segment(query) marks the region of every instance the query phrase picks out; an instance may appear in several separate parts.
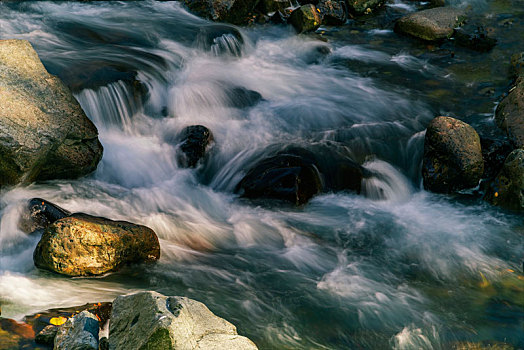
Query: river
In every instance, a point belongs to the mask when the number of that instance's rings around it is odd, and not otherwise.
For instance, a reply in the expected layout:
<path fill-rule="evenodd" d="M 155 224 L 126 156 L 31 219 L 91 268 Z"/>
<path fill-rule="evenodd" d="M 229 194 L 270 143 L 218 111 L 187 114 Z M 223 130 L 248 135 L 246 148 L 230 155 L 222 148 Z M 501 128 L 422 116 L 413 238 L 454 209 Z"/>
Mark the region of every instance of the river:
<path fill-rule="evenodd" d="M 392 32 L 392 20 L 419 7 L 421 3 L 394 1 L 376 14 L 338 28 L 324 27 L 315 34 L 296 36 L 291 27 L 267 25 L 240 28 L 206 21 L 187 12 L 178 2 L 58 2 L 36 1 L 0 3 L 0 37 L 30 40 L 48 70 L 65 81 L 99 131 L 105 154 L 95 173 L 77 180 L 60 180 L 2 189 L 0 233 L 0 299 L 3 317 L 17 318 L 49 308 L 112 300 L 115 296 L 139 290 L 155 290 L 167 295 L 183 295 L 203 302 L 215 313 L 233 323 L 262 349 L 449 349 L 455 341 L 501 341 L 524 349 L 523 273 L 524 227 L 522 216 L 488 205 L 473 190 L 457 195 L 434 194 L 423 190 L 420 172 L 425 128 L 436 115 L 451 115 L 472 124 L 481 134 L 502 137 L 493 120 L 494 107 L 511 82 L 506 73 L 511 53 L 524 51 L 524 9 L 520 0 L 454 2 L 456 6 L 473 6 L 473 20 L 484 24 L 499 41 L 490 53 L 479 53 L 447 44 L 435 48 Z M 42 197 L 67 209 L 147 225 L 159 235 L 162 255 L 157 265 L 132 265 L 121 271 L 96 278 L 66 278 L 34 268 L 32 254 L 39 238 L 22 233 L 17 227 L 22 202 L 33 197 Z M 267 150 L 291 145 L 335 144 L 348 148 L 356 161 L 380 175 L 363 181 L 363 193 L 327 193 L 315 197 L 300 208 L 273 202 L 261 203 L 241 199 L 233 191 L 243 175 Z M 203 124 L 213 132 L 215 143 L 207 162 L 194 170 L 177 167 L 177 135 L 186 125 Z M 264 99 L 248 104 L 230 91 L 257 91 Z"/>

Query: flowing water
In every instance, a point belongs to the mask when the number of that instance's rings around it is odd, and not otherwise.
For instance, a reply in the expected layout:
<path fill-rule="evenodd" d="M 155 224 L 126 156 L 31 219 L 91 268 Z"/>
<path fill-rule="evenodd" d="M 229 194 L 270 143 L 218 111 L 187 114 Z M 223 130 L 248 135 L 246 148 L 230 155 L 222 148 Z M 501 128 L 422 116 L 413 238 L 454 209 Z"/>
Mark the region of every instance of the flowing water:
<path fill-rule="evenodd" d="M 24 315 L 55 307 L 111 300 L 117 295 L 140 290 L 155 290 L 168 295 L 184 295 L 204 302 L 214 312 L 232 322 L 262 349 L 449 349 L 455 341 L 502 341 L 524 349 L 524 302 L 522 272 L 524 226 L 521 216 L 489 206 L 473 192 L 450 196 L 434 194 L 422 190 L 420 171 L 425 127 L 434 116 L 444 114 L 464 119 L 485 135 L 502 136 L 493 123 L 493 108 L 511 82 L 506 73 L 510 54 L 524 50 L 524 13 L 521 0 L 460 2 L 455 5 L 473 7 L 475 21 L 484 24 L 500 41 L 491 53 L 477 53 L 445 44 L 439 49 L 396 34 L 391 30 L 394 19 L 421 6 L 420 2 L 392 2 L 376 14 L 338 28 L 323 28 L 316 34 L 298 36 L 285 26 L 260 26 L 241 28 L 209 22 L 189 14 L 178 2 L 32 2 L 0 3 L 0 38 L 22 38 L 31 41 L 48 70 L 65 81 L 99 131 L 105 154 L 95 173 L 78 180 L 52 181 L 2 190 L 0 234 L 0 299 L 3 317 L 22 319 Z M 39 238 L 25 235 L 16 227 L 22 202 L 33 197 L 42 197 L 67 209 L 144 224 L 154 229 L 160 238 L 161 258 L 157 264 L 132 266 L 99 278 L 66 278 L 34 268 L 32 254 Z M 233 191 L 245 172 L 268 150 L 291 145 L 345 146 L 354 159 L 376 175 L 364 181 L 362 195 L 341 192 L 322 194 L 299 208 L 272 202 L 255 203 L 239 198 Z M 203 124 L 213 131 L 215 142 L 208 161 L 196 169 L 181 169 L 176 165 L 178 134 L 186 125 Z M 260 93 L 263 100 L 250 101 L 249 89 Z"/>

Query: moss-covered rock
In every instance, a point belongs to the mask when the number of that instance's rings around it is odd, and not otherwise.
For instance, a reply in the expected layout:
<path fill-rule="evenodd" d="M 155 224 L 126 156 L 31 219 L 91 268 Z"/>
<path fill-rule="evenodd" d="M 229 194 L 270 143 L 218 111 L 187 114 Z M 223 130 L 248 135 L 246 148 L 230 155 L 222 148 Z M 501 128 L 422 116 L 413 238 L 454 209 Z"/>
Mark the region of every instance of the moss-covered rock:
<path fill-rule="evenodd" d="M 291 14 L 289 18 L 289 22 L 295 29 L 299 33 L 314 31 L 320 27 L 321 21 L 320 14 L 315 6 L 311 4 L 306 4 L 294 10 Z"/>
<path fill-rule="evenodd" d="M 37 267 L 70 276 L 100 275 L 117 269 L 124 264 L 158 260 L 160 254 L 159 241 L 154 231 L 147 227 L 123 221 L 114 221 L 100 217 L 96 217 L 81 213 L 77 213 L 56 221 L 45 230 L 34 252 L 34 262 Z"/>
<path fill-rule="evenodd" d="M 474 187 L 477 185 L 483 174 L 484 166 L 479 135 L 471 126 L 459 120 L 449 117 L 440 116 L 432 120 L 428 126 L 425 137 L 423 165 L 422 174 L 425 188 L 434 192 L 447 193 L 458 190 Z"/>
<path fill-rule="evenodd" d="M 510 92 L 499 104 L 496 109 L 495 118 L 497 125 L 507 133 L 509 139 L 516 148 L 524 148 L 524 77 L 517 79 L 515 87 Z"/>
<path fill-rule="evenodd" d="M 492 204 L 515 210 L 524 210 L 524 149 L 517 149 L 512 152 L 508 156 L 501 171 L 490 185 L 488 190 L 484 198 Z"/>
<path fill-rule="evenodd" d="M 28 41 L 22 40 L 0 40 L 0 185 L 60 178 L 74 178 L 93 172 L 102 156 L 103 149 L 98 139 L 98 132 L 95 126 L 86 116 L 78 103 L 60 80 L 47 72 L 36 53 Z"/>
<path fill-rule="evenodd" d="M 183 297 L 168 297 L 155 292 L 142 292 L 131 295 L 117 297 L 114 301 L 110 322 L 109 339 L 109 349 L 138 349 L 161 350 L 192 349 L 253 350 L 258 348 L 248 338 L 238 335 L 236 327 L 227 321 L 215 315 L 203 304 L 197 301 Z"/>
<path fill-rule="evenodd" d="M 440 7 L 421 11 L 410 14 L 398 19 L 395 25 L 395 31 L 428 41 L 434 41 L 448 38 L 452 36 L 454 31 L 454 28 L 462 24 L 466 18 L 465 11 L 448 7 Z"/>

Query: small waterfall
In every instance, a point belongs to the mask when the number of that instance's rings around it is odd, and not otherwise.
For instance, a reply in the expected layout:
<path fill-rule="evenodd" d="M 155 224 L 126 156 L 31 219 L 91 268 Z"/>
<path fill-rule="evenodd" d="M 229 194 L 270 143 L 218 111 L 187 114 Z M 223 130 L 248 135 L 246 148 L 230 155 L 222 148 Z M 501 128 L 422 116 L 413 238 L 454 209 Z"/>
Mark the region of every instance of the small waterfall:
<path fill-rule="evenodd" d="M 400 201 L 408 199 L 412 191 L 409 181 L 401 172 L 388 163 L 383 161 L 374 159 L 363 164 L 364 167 L 372 172 L 373 176 L 363 180 L 363 191 L 367 198 L 378 200 L 389 200 Z"/>
<path fill-rule="evenodd" d="M 75 96 L 88 116 L 96 125 L 110 128 L 115 127 L 126 131 L 132 129 L 132 117 L 142 108 L 141 103 L 137 97 L 134 89 L 121 80 L 99 88 L 95 90 L 91 89 L 84 89 Z"/>
<path fill-rule="evenodd" d="M 242 43 L 240 39 L 233 34 L 227 33 L 213 39 L 213 42 L 211 46 L 211 51 L 214 56 L 220 56 L 225 54 L 236 57 L 240 57 L 242 52 Z"/>

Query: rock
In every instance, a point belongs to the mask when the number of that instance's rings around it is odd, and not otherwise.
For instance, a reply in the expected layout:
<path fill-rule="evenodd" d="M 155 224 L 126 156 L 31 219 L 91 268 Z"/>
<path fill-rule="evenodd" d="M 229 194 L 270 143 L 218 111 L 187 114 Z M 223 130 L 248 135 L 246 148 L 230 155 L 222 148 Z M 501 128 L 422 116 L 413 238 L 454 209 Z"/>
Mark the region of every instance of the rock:
<path fill-rule="evenodd" d="M 48 325 L 37 334 L 35 338 L 35 342 L 39 344 L 54 346 L 54 340 L 57 334 L 58 330 L 59 327 L 54 325 Z"/>
<path fill-rule="evenodd" d="M 315 6 L 311 4 L 306 4 L 294 10 L 291 14 L 288 20 L 290 24 L 294 27 L 297 32 L 300 33 L 314 31 L 320 27 L 321 21 L 320 15 Z"/>
<path fill-rule="evenodd" d="M 484 170 L 484 164 L 481 149 L 480 139 L 476 131 L 469 125 L 456 119 L 449 117 L 437 117 L 430 122 L 427 129 L 425 139 L 422 175 L 425 189 L 435 192 L 447 193 L 476 186 L 481 178 Z"/>
<path fill-rule="evenodd" d="M 40 198 L 31 198 L 26 204 L 23 209 L 18 225 L 21 230 L 26 233 L 32 233 L 38 230 L 39 231 L 43 230 L 55 221 L 70 215 L 70 212 L 50 202 Z"/>
<path fill-rule="evenodd" d="M 512 152 L 509 155 L 506 159 L 502 169 L 490 186 L 485 196 L 485 200 L 495 205 L 514 210 L 524 210 L 524 149 L 517 149 Z"/>
<path fill-rule="evenodd" d="M 513 149 L 512 145 L 506 140 L 495 139 L 489 138 L 481 137 L 481 143 L 482 153 L 484 161 L 484 171 L 483 178 L 493 179 L 501 170 L 505 160 L 510 153 Z"/>
<path fill-rule="evenodd" d="M 522 53 L 517 53 L 512 55 L 510 61 L 510 75 L 512 78 L 516 78 L 524 74 L 524 52 L 520 52 Z"/>
<path fill-rule="evenodd" d="M 256 164 L 246 175 L 241 181 L 238 186 L 238 190 L 242 192 L 242 196 L 248 198 L 269 198 L 285 200 L 297 205 L 305 204 L 311 198 L 322 191 L 322 183 L 319 171 L 315 165 L 310 161 L 292 154 L 280 154 L 273 157 L 268 158 Z"/>
<path fill-rule="evenodd" d="M 29 324 L 17 321 L 10 319 L 0 317 L 0 349 L 5 349 L 9 350 L 22 349 L 26 348 L 33 340 L 35 336 L 35 334 L 32 328 Z"/>
<path fill-rule="evenodd" d="M 496 45 L 497 41 L 496 39 L 489 37 L 487 31 L 482 27 L 478 27 L 474 30 L 469 31 L 463 28 L 459 28 L 455 29 L 453 36 L 457 45 L 468 48 L 475 51 L 484 52 L 488 52 Z"/>
<path fill-rule="evenodd" d="M 201 125 L 193 125 L 185 128 L 181 133 L 181 137 L 182 139 L 180 147 L 180 153 L 178 159 L 179 166 L 186 168 L 192 168 L 196 167 L 199 161 L 205 156 L 208 149 L 213 140 L 213 136 L 209 129 Z"/>
<path fill-rule="evenodd" d="M 466 17 L 464 11 L 448 7 L 443 7 L 439 8 L 434 8 L 413 13 L 400 18 L 395 25 L 395 30 L 401 33 L 410 35 L 428 41 L 434 41 L 444 39 L 451 37 L 454 31 L 454 28 L 462 24 Z"/>
<path fill-rule="evenodd" d="M 99 322 L 95 315 L 92 314 L 87 311 L 82 311 L 81 313 L 69 319 L 62 325 L 59 328 L 54 341 L 54 350 L 98 350 L 99 328 Z"/>
<path fill-rule="evenodd" d="M 371 13 L 372 11 L 382 5 L 385 1 L 386 0 L 348 0 L 347 3 L 349 12 L 355 15 L 362 15 Z"/>
<path fill-rule="evenodd" d="M 287 8 L 292 7 L 294 7 L 293 6 L 290 0 L 260 0 L 257 6 L 257 8 L 260 12 L 264 14 L 268 14 L 279 11 L 282 13 L 285 13 Z"/>
<path fill-rule="evenodd" d="M 237 186 L 236 191 L 246 198 L 267 198 L 285 200 L 297 205 L 303 204 L 319 192 L 348 190 L 360 193 L 362 178 L 370 176 L 369 172 L 358 164 L 351 160 L 349 153 L 343 148 L 336 144 L 330 143 L 326 144 L 311 144 L 306 148 L 299 146 L 289 146 L 275 152 L 268 150 L 269 155 L 258 162 L 249 170 Z"/>
<path fill-rule="evenodd" d="M 234 108 L 246 108 L 251 107 L 263 100 L 262 95 L 256 91 L 250 90 L 242 87 L 238 87 L 226 88 L 225 90 L 226 94 L 229 98 L 227 105 Z"/>
<path fill-rule="evenodd" d="M 238 335 L 236 327 L 227 321 L 215 315 L 202 303 L 183 297 L 167 297 L 155 292 L 142 292 L 118 297 L 114 300 L 109 332 L 109 349 L 174 349 L 236 349 L 258 349 L 248 338 Z"/>
<path fill-rule="evenodd" d="M 230 55 L 240 57 L 244 40 L 239 30 L 231 25 L 221 24 L 210 24 L 212 25 L 202 26 L 196 40 L 197 46 L 207 51 L 213 52 L 216 56 L 223 55 Z"/>
<path fill-rule="evenodd" d="M 109 350 L 109 341 L 107 337 L 102 337 L 99 342 L 99 349 L 97 350 Z"/>
<path fill-rule="evenodd" d="M 102 156 L 103 149 L 98 139 L 98 131 L 92 122 L 88 119 L 71 93 L 58 78 L 50 75 L 43 66 L 36 53 L 27 40 L 0 40 L 0 185 L 10 185 L 35 181 L 62 178 L 76 178 L 94 171 Z"/>
<path fill-rule="evenodd" d="M 516 85 L 504 99 L 499 104 L 496 109 L 495 118 L 497 125 L 507 133 L 509 139 L 516 148 L 524 148 L 524 77 L 517 79 Z"/>
<path fill-rule="evenodd" d="M 36 248 L 33 256 L 34 262 L 37 267 L 70 276 L 98 275 L 116 270 L 124 264 L 154 261 L 159 259 L 160 253 L 159 241 L 153 230 L 144 226 L 122 221 L 113 221 L 105 218 L 91 216 L 80 212 L 56 221 L 46 228 Z"/>
<path fill-rule="evenodd" d="M 347 21 L 347 15 L 345 9 L 343 6 L 344 2 L 333 0 L 320 0 L 317 5 L 317 9 L 318 9 L 321 15 L 321 20 L 323 24 L 337 26 L 342 25 Z"/>
<path fill-rule="evenodd" d="M 451 350 L 516 350 L 512 345 L 506 343 L 495 341 L 472 342 L 468 342 L 464 341 L 465 342 L 454 342 L 448 345 Z"/>
<path fill-rule="evenodd" d="M 191 11 L 199 16 L 218 22 L 226 22 L 238 25 L 245 24 L 251 19 L 258 1 L 259 0 L 184 0 L 184 3 L 189 9 Z"/>

